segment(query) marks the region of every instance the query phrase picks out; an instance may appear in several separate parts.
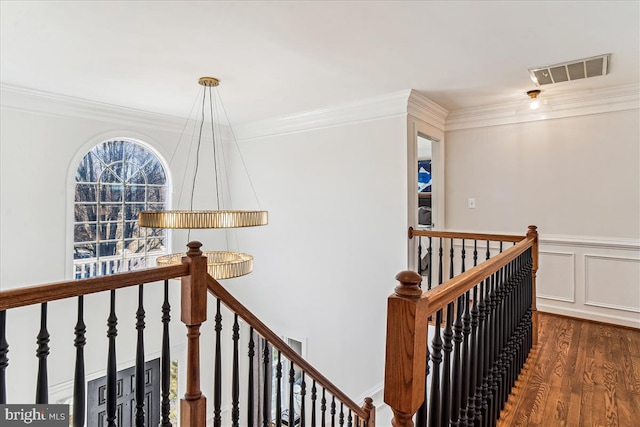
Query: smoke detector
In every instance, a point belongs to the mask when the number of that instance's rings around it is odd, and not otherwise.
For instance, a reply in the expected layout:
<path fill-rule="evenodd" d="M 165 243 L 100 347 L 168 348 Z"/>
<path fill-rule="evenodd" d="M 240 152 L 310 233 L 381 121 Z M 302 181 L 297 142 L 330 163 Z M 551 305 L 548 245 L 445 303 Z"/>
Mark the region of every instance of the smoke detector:
<path fill-rule="evenodd" d="M 608 66 L 610 59 L 610 53 L 598 56 L 575 60 L 558 64 L 540 67 L 532 68 L 528 70 L 533 81 L 538 86 L 587 78 L 606 75 L 608 72 Z"/>

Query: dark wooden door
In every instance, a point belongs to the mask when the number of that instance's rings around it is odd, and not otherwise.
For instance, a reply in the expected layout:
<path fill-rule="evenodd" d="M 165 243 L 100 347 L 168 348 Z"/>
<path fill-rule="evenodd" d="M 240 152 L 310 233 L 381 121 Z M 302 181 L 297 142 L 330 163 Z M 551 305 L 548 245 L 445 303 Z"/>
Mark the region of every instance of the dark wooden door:
<path fill-rule="evenodd" d="M 116 424 L 120 427 L 135 427 L 135 366 L 117 372 L 116 388 L 117 404 L 117 415 Z M 145 362 L 145 426 L 158 426 L 160 422 L 160 358 Z M 107 376 L 88 382 L 87 417 L 88 427 L 106 427 L 106 377 Z"/>

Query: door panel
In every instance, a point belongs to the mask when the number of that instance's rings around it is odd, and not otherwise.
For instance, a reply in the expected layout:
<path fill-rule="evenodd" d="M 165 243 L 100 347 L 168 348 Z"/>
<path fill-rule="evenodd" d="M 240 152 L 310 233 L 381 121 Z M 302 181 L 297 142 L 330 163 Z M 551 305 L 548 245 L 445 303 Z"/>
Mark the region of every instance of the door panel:
<path fill-rule="evenodd" d="M 120 427 L 135 427 L 135 366 L 117 372 L 116 386 L 117 408 L 116 417 L 116 424 Z M 160 421 L 160 358 L 145 362 L 145 426 L 158 426 Z M 87 426 L 92 427 L 106 427 L 106 377 L 107 376 L 88 382 Z"/>

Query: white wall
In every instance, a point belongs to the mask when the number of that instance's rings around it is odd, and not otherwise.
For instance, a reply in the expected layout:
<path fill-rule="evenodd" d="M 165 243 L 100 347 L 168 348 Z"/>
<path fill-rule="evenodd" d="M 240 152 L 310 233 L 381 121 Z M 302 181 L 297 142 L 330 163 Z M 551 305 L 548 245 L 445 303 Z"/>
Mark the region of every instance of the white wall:
<path fill-rule="evenodd" d="M 406 267 L 406 119 L 401 116 L 239 141 L 262 206 L 269 211 L 270 224 L 266 227 L 239 230 L 240 250 L 250 253 L 255 257 L 253 274 L 224 283 L 234 294 L 276 331 L 285 335 L 307 339 L 307 358 L 338 386 L 354 397 L 381 386 L 384 372 L 384 346 L 386 323 L 386 299 L 395 286 L 394 276 Z"/>
<path fill-rule="evenodd" d="M 522 123 L 454 130 L 446 132 L 446 220 L 448 229 L 514 233 L 524 233 L 528 224 L 537 224 L 541 235 L 540 266 L 538 285 L 538 306 L 540 310 L 640 327 L 640 117 L 637 109 L 620 111 Z M 476 198 L 477 209 L 467 209 L 468 197 Z"/>

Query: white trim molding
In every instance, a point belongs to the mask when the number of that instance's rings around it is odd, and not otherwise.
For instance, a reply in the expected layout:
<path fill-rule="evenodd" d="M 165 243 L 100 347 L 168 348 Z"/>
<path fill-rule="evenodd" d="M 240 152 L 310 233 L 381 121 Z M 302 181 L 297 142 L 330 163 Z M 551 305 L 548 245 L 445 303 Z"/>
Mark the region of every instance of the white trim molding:
<path fill-rule="evenodd" d="M 415 90 L 411 90 L 409 96 L 407 104 L 407 113 L 441 130 L 445 130 L 445 123 L 449 112 L 443 108 L 426 97 L 426 96 Z"/>
<path fill-rule="evenodd" d="M 621 256 L 616 256 L 585 254 L 584 259 L 584 271 L 585 279 L 584 281 L 585 305 L 631 312 L 636 313 L 640 313 L 640 291 L 637 289 L 640 282 L 640 258 L 625 257 Z M 593 260 L 599 260 L 610 264 L 615 263 L 628 263 L 637 264 L 636 268 L 639 276 L 635 281 L 631 279 L 631 286 L 628 286 L 628 290 L 632 292 L 639 292 L 635 299 L 629 299 L 629 295 L 622 295 L 623 299 L 631 303 L 635 302 L 636 306 L 623 304 L 615 304 L 604 301 L 598 301 L 589 293 L 592 275 L 590 273 L 590 267 L 593 267 Z M 624 281 L 617 277 L 611 279 L 619 282 Z M 605 293 L 610 294 L 610 292 Z"/>
<path fill-rule="evenodd" d="M 1 104 L 2 108 L 15 111 L 41 114 L 51 117 L 73 117 L 103 122 L 108 121 L 116 121 L 121 125 L 135 127 L 139 125 L 170 131 L 179 132 L 185 127 L 186 119 L 138 110 L 120 106 L 106 104 L 72 97 L 33 90 L 4 84 L 0 84 Z"/>
<path fill-rule="evenodd" d="M 539 253 L 542 262 L 542 255 L 550 256 L 552 257 L 568 259 L 567 271 L 566 271 L 568 278 L 568 283 L 555 284 L 554 289 L 563 286 L 569 286 L 569 289 L 571 296 L 567 297 L 556 295 L 544 294 L 540 292 L 540 289 L 542 284 L 540 278 L 540 269 L 538 272 L 538 277 L 537 282 L 538 286 L 536 292 L 536 297 L 549 300 L 561 301 L 571 303 L 575 303 L 576 276 L 575 275 L 575 252 L 546 251 L 541 249 Z"/>
<path fill-rule="evenodd" d="M 515 113 L 521 102 L 514 102 L 505 104 L 465 109 L 449 112 L 446 122 L 445 131 L 466 129 L 490 126 L 511 124 L 586 115 L 627 110 L 640 109 L 640 83 L 603 89 L 584 91 L 567 94 L 549 95 L 547 99 L 550 106 L 550 111 L 538 113 Z"/>
<path fill-rule="evenodd" d="M 271 118 L 242 125 L 234 126 L 235 135 L 238 140 L 247 140 L 258 138 L 289 134 L 373 120 L 402 116 L 407 114 L 407 104 L 411 93 L 410 89 L 379 96 L 360 100 L 349 103 L 331 106 L 324 108 L 302 112 L 285 116 Z"/>
<path fill-rule="evenodd" d="M 640 250 L 640 239 L 626 238 L 606 238 L 586 236 L 551 235 L 550 235 L 542 235 L 538 238 L 540 244 L 558 245 L 563 246 L 582 247 L 623 250 Z"/>

